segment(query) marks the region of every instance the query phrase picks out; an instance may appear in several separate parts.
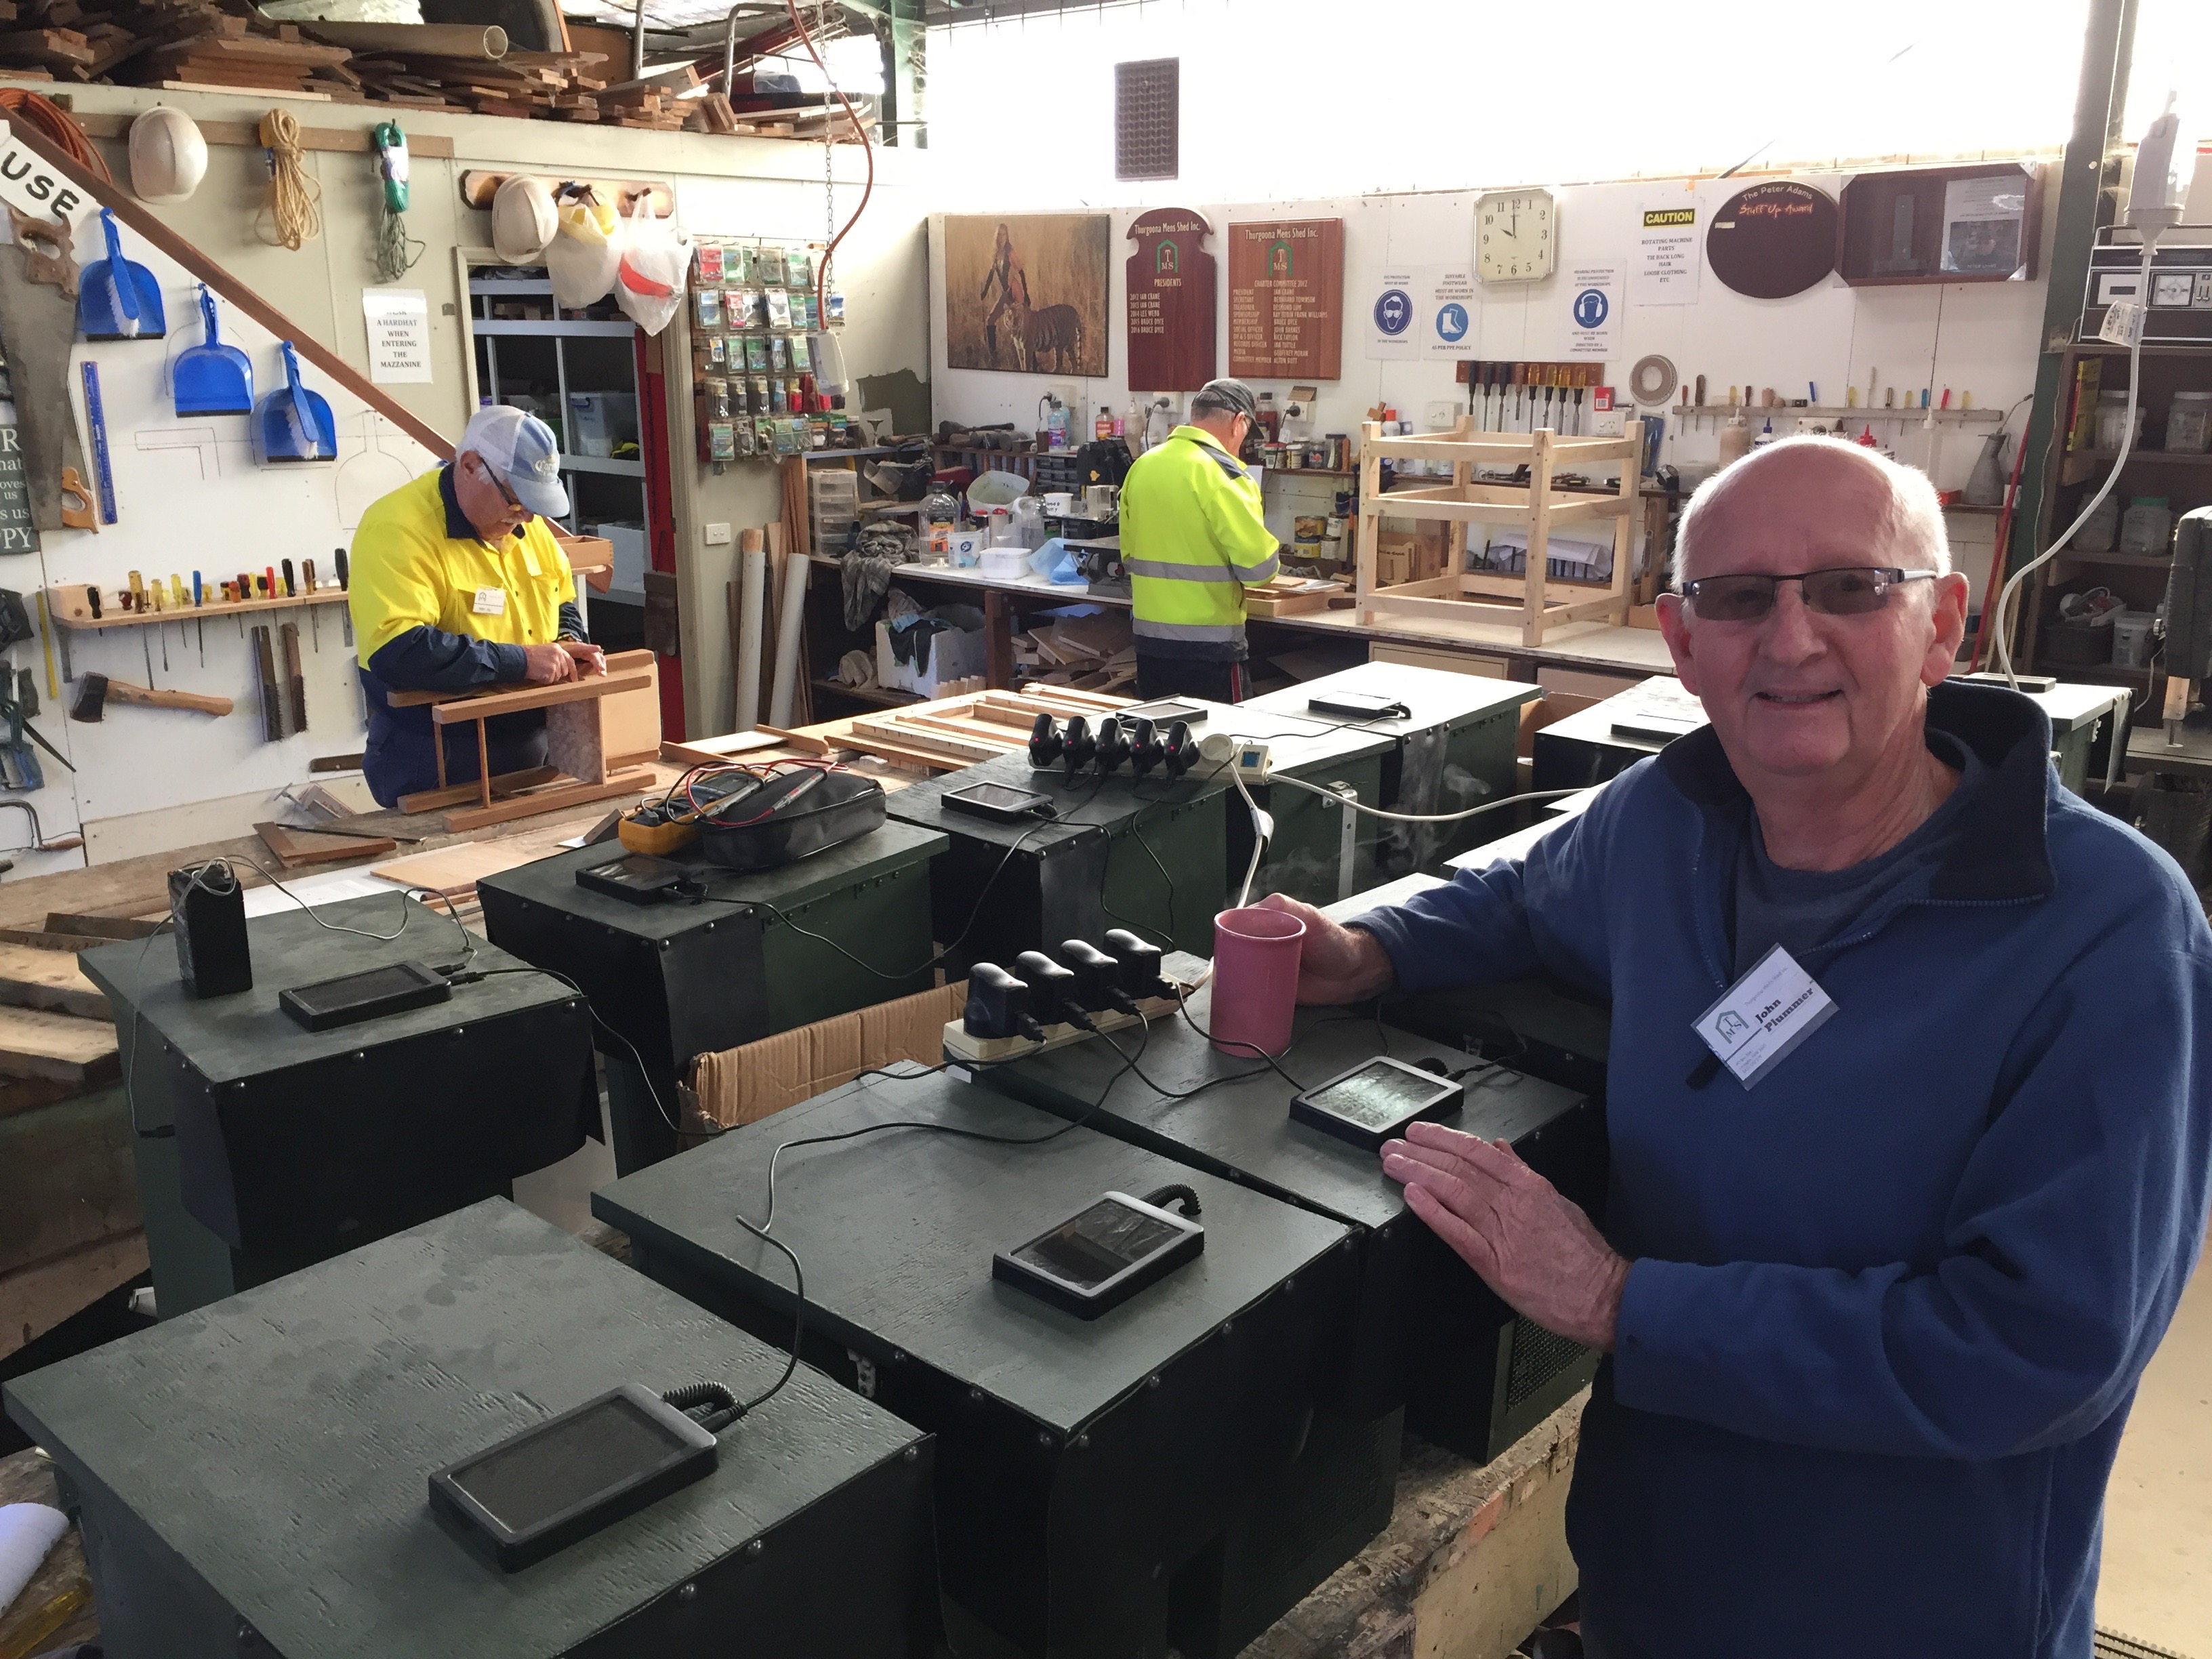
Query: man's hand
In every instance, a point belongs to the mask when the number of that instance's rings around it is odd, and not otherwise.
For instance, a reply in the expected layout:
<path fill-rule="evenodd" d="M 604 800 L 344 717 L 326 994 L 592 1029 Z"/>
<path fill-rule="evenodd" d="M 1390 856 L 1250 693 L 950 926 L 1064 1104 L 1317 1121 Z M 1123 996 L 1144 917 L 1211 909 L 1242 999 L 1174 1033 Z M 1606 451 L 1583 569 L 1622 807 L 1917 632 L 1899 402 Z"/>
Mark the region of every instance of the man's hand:
<path fill-rule="evenodd" d="M 1347 928 L 1312 906 L 1276 892 L 1261 901 L 1261 906 L 1285 912 L 1298 918 L 1305 927 L 1296 1000 L 1305 1005 L 1339 1005 L 1363 1001 L 1387 991 L 1395 981 L 1395 968 L 1379 940 L 1364 930 Z"/>
<path fill-rule="evenodd" d="M 1529 1168 L 1503 1141 L 1493 1143 L 1432 1123 L 1418 1122 L 1382 1148 L 1383 1172 L 1404 1186 L 1408 1206 L 1464 1260 L 1494 1292 L 1518 1312 L 1549 1331 L 1608 1353 L 1613 1349 L 1620 1303 L 1631 1263 L 1611 1248 L 1582 1210 Z"/>
<path fill-rule="evenodd" d="M 597 645 L 577 640 L 562 640 L 556 642 L 558 647 L 570 655 L 574 664 L 577 675 L 593 674 L 603 675 L 607 672 L 605 652 Z"/>
<path fill-rule="evenodd" d="M 535 685 L 550 684 L 573 680 L 578 677 L 578 661 L 568 648 L 572 641 L 530 645 L 523 647 L 526 654 L 526 683 Z"/>

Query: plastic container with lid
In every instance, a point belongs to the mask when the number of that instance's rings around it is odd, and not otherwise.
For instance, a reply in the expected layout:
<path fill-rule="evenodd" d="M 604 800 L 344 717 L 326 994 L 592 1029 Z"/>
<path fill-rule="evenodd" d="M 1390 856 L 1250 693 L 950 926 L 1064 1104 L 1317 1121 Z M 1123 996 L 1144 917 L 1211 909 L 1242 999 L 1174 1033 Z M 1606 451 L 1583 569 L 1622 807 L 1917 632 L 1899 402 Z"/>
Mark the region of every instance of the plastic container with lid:
<path fill-rule="evenodd" d="M 2136 496 L 2122 516 L 2118 545 L 2120 552 L 2136 555 L 2165 556 L 2171 552 L 2173 518 L 2166 496 Z"/>
<path fill-rule="evenodd" d="M 2148 668 L 2151 649 L 2151 630 L 2157 614 L 2154 611 L 2124 610 L 2112 617 L 2112 663 L 2117 667 L 2136 669 Z"/>
<path fill-rule="evenodd" d="M 1046 538 L 1044 504 L 1034 495 L 1021 496 L 1012 504 L 1011 523 L 1014 544 L 1030 550 L 1041 547 Z"/>
<path fill-rule="evenodd" d="M 2169 453 L 2203 453 L 2212 452 L 2212 391 L 2177 391 L 2169 405 L 2164 448 Z"/>
<path fill-rule="evenodd" d="M 2123 390 L 2100 392 L 2097 409 L 2094 439 L 2095 447 L 2101 452 L 2117 452 L 2122 446 L 2127 428 L 2127 392 Z M 2145 412 L 2138 404 L 2134 415 L 2135 435 L 2139 441 Z"/>
<path fill-rule="evenodd" d="M 2069 550 L 2085 554 L 2104 554 L 2112 551 L 2118 531 L 2121 506 L 2118 493 L 2107 492 L 2083 523 L 2069 544 Z"/>

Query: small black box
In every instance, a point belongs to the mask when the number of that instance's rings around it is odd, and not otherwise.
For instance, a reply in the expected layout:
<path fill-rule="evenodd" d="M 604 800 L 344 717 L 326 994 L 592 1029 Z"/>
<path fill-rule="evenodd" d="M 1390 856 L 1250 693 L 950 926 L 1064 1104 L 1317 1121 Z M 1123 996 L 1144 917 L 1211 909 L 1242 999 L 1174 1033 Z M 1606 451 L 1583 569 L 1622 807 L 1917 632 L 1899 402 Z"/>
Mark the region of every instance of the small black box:
<path fill-rule="evenodd" d="M 180 977 L 189 994 L 197 997 L 228 995 L 252 989 L 252 975 L 241 884 L 227 864 L 212 863 L 169 871 L 167 883 Z"/>

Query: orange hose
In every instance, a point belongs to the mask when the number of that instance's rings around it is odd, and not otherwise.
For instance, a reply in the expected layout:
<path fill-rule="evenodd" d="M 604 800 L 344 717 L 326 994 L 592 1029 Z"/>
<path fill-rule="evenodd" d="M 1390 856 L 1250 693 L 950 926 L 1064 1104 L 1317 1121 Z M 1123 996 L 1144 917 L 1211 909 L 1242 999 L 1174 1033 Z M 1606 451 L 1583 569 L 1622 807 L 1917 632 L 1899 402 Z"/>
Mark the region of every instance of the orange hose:
<path fill-rule="evenodd" d="M 824 330 L 829 327 L 827 283 L 830 262 L 836 252 L 867 208 L 875 179 L 873 149 L 853 106 L 831 76 L 798 11 L 794 0 L 786 0 L 787 8 L 801 40 L 846 112 L 866 158 L 866 180 L 862 200 L 825 250 L 817 276 L 817 307 Z M 722 89 L 726 98 L 732 89 L 726 86 Z"/>
<path fill-rule="evenodd" d="M 27 121 L 54 143 L 67 157 L 105 181 L 112 183 L 112 175 L 105 160 L 70 114 L 41 94 L 18 87 L 0 88 L 0 110 Z"/>

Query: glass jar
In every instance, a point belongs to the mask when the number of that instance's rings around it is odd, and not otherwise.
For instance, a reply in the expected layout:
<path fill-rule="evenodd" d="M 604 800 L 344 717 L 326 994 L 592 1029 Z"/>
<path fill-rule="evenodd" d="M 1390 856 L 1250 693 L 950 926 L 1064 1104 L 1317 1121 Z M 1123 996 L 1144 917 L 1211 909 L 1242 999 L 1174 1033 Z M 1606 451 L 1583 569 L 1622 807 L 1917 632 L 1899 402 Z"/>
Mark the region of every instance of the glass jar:
<path fill-rule="evenodd" d="M 2127 429 L 2127 392 L 2124 391 L 2106 391 L 2100 393 L 2096 415 L 2094 446 L 2100 452 L 2112 453 L 2121 449 Z M 2140 438 L 2144 412 L 2139 405 L 2134 413 L 2134 436 Z"/>
<path fill-rule="evenodd" d="M 2169 406 L 2164 448 L 2169 453 L 2203 453 L 2212 452 L 2212 391 L 2176 391 Z"/>
<path fill-rule="evenodd" d="M 2112 551 L 2118 532 L 2121 504 L 2117 492 L 2107 492 L 2083 522 L 2072 544 L 2072 550 L 2085 554 L 2105 554 Z"/>
<path fill-rule="evenodd" d="M 2162 556 L 2170 554 L 2173 520 L 2167 497 L 2136 496 L 2122 517 L 2118 548 L 2123 554 Z"/>

